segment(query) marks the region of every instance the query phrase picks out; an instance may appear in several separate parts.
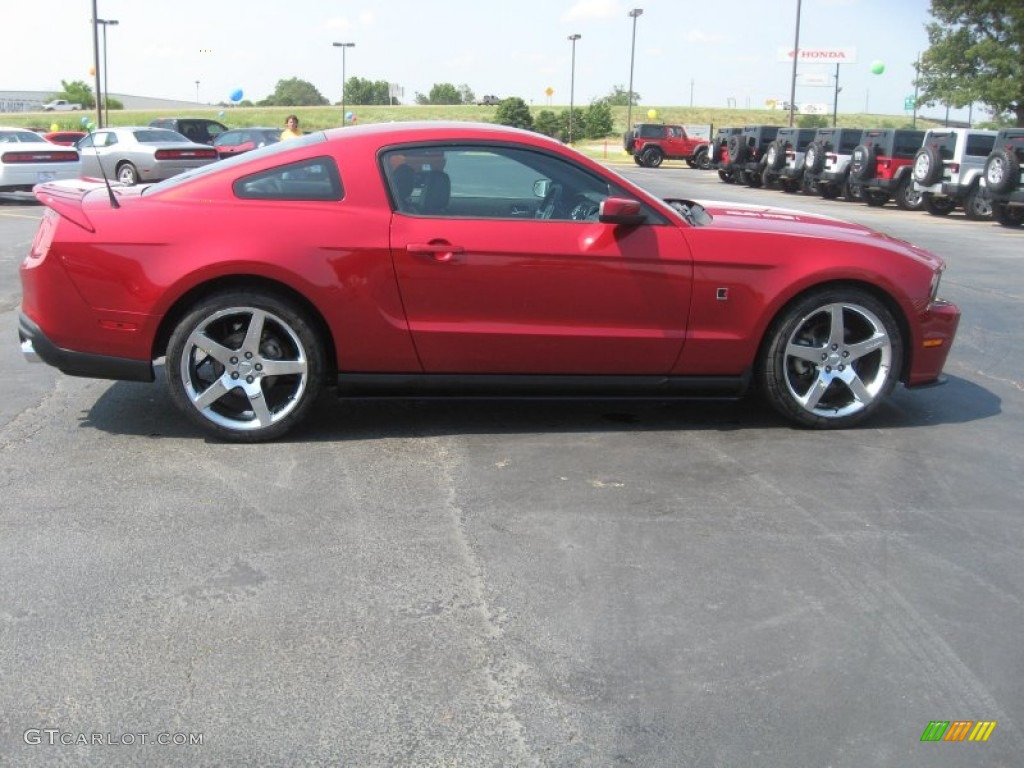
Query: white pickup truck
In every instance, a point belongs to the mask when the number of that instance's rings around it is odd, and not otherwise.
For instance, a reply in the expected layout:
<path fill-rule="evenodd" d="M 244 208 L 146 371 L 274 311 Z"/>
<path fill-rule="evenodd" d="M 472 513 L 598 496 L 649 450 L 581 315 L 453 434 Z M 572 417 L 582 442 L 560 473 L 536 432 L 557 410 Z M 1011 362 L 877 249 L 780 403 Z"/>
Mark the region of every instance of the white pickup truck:
<path fill-rule="evenodd" d="M 57 99 L 45 104 L 42 107 L 44 111 L 77 111 L 82 110 L 82 105 L 78 103 L 72 103 L 66 100 L 61 99 Z"/>

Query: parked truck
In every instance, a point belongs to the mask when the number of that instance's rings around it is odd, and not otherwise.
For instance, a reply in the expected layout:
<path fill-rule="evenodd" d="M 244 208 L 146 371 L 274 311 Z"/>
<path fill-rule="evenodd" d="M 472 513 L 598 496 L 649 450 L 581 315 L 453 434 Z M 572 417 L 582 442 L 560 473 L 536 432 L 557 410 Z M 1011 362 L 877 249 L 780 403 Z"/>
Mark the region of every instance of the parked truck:
<path fill-rule="evenodd" d="M 73 103 L 63 99 L 55 99 L 48 103 L 43 105 L 43 111 L 79 111 L 83 109 L 82 104 L 78 103 Z"/>

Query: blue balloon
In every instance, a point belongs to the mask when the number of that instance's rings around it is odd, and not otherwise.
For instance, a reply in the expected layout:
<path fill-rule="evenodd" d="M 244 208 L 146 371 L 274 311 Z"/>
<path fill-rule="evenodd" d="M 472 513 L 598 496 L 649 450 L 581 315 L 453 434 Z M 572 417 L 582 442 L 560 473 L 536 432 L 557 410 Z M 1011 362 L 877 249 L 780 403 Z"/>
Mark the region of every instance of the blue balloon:
<path fill-rule="evenodd" d="M 83 126 L 87 125 L 89 121 L 88 117 L 83 116 L 81 119 L 81 123 Z"/>
<path fill-rule="evenodd" d="M 224 117 L 225 113 L 222 109 L 220 112 L 219 110 L 218 116 L 223 117 Z"/>
<path fill-rule="evenodd" d="M 351 121 L 353 118 L 353 113 L 350 111 L 345 114 L 345 119 Z"/>
<path fill-rule="evenodd" d="M 242 100 L 243 96 L 243 89 L 237 89 L 232 91 L 230 95 L 230 99 L 235 102 Z"/>

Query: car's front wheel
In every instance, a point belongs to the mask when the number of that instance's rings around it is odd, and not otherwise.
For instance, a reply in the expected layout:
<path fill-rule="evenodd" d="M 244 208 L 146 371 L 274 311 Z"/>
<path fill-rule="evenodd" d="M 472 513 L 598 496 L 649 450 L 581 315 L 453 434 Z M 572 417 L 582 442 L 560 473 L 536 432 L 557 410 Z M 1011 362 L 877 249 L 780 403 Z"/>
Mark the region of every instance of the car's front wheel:
<path fill-rule="evenodd" d="M 760 383 L 771 405 L 782 414 L 799 425 L 820 428 L 840 428 L 849 426 L 867 417 L 880 406 L 896 384 L 902 362 L 903 346 L 897 323 L 892 313 L 881 301 L 862 289 L 837 287 L 814 291 L 795 301 L 781 313 L 770 329 L 759 368 Z"/>
<path fill-rule="evenodd" d="M 239 290 L 212 295 L 199 302 L 181 321 L 171 335 L 166 356 L 167 379 L 172 400 L 194 422 L 218 437 L 239 442 L 255 442 L 278 438 L 304 419 L 323 386 L 325 363 L 323 345 L 306 314 L 290 302 L 266 292 Z"/>
<path fill-rule="evenodd" d="M 1024 223 L 1024 207 L 1012 207 L 1004 202 L 993 203 L 993 215 L 996 221 L 1001 225 L 1007 227 L 1021 227 Z"/>
<path fill-rule="evenodd" d="M 909 173 L 902 178 L 898 184 L 895 196 L 895 203 L 900 209 L 910 211 L 920 211 L 924 206 L 924 199 L 923 194 L 915 188 L 912 177 Z"/>
<path fill-rule="evenodd" d="M 656 168 L 660 166 L 664 158 L 663 153 L 658 148 L 653 147 L 645 149 L 642 156 L 642 166 L 650 168 Z"/>

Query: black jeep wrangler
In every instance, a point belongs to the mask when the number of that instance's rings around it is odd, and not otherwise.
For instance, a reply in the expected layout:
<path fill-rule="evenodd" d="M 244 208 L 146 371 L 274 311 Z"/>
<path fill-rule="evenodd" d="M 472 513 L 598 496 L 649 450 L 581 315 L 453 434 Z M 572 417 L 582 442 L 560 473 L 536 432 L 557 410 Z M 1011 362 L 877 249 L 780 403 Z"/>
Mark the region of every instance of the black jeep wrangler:
<path fill-rule="evenodd" d="M 726 142 L 723 157 L 719 164 L 719 176 L 724 172 L 732 177 L 732 181 L 738 181 L 753 187 L 761 187 L 764 153 L 768 146 L 776 138 L 779 126 L 760 126 L 756 125 L 743 127 L 739 132 L 729 136 Z"/>

